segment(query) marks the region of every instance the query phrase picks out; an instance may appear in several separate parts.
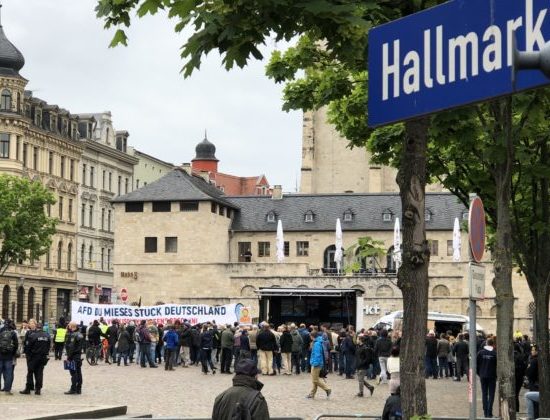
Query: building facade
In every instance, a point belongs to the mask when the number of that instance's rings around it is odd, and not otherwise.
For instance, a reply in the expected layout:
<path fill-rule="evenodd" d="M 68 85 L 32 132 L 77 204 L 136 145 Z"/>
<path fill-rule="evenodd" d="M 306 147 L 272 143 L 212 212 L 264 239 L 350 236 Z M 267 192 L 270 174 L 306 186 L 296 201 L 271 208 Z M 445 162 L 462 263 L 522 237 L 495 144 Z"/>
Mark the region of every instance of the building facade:
<path fill-rule="evenodd" d="M 172 170 L 175 166 L 174 164 L 166 162 L 147 154 L 132 147 L 128 146 L 128 154 L 138 159 L 138 163 L 134 167 L 134 183 L 133 190 L 137 189 L 157 180 Z"/>
<path fill-rule="evenodd" d="M 28 81 L 18 73 L 24 65 L 24 57 L 7 38 L 0 26 L 0 172 L 27 178 L 42 183 L 49 188 L 56 197 L 57 203 L 45 209 L 49 215 L 59 220 L 50 251 L 39 260 L 28 263 L 12 265 L 0 279 L 2 318 L 10 317 L 18 321 L 32 317 L 45 321 L 68 315 L 70 311 L 70 302 L 74 295 L 77 283 L 76 268 L 78 184 L 80 180 L 79 163 L 83 148 L 79 140 L 78 129 L 79 117 L 57 106 L 49 104 L 25 90 Z"/>
<path fill-rule="evenodd" d="M 127 154 L 129 133 L 125 131 L 114 131 L 111 112 L 79 115 L 79 126 L 80 140 L 84 147 L 79 169 L 81 180 L 79 187 L 79 216 L 77 246 L 78 288 L 78 299 L 98 303 L 109 303 L 116 301 L 117 295 L 113 290 L 114 226 L 114 209 L 110 202 L 115 197 L 129 193 L 134 190 L 133 170 L 139 159 Z"/>
<path fill-rule="evenodd" d="M 340 321 L 348 314 L 342 299 L 336 297 L 322 315 L 319 310 L 321 291 L 334 294 L 340 290 L 355 290 L 363 294 L 354 307 L 357 325 L 369 327 L 382 315 L 402 308 L 401 294 L 396 285 L 395 267 L 391 258 L 395 217 L 401 213 L 400 197 L 393 193 L 367 194 L 311 194 L 235 197 L 225 196 L 202 178 L 178 168 L 158 181 L 114 201 L 117 222 L 114 276 L 115 287 L 128 289 L 130 302 L 141 301 L 144 305 L 170 302 L 218 304 L 240 302 L 251 307 L 256 318 L 262 310 L 260 304 L 263 292 L 279 289 L 285 292 L 277 297 L 280 310 L 303 315 L 303 320 Z M 459 314 L 467 314 L 468 303 L 467 248 L 462 249 L 462 262 L 452 262 L 452 232 L 455 217 L 464 220 L 467 211 L 450 193 L 427 194 L 426 227 L 432 253 L 430 265 L 430 310 Z M 361 262 L 361 268 L 351 272 L 337 272 L 334 264 L 335 240 L 335 224 L 338 217 L 342 221 L 344 244 L 348 259 L 354 259 L 354 246 L 360 237 L 369 236 L 384 243 L 387 253 L 381 258 Z M 516 278 L 516 327 L 527 332 L 531 325 L 530 295 L 524 280 Z M 496 327 L 494 295 L 488 263 L 486 289 L 487 299 L 478 303 L 478 323 L 493 333 Z M 276 231 L 278 219 L 283 222 L 285 262 L 276 263 Z M 290 289 L 303 291 L 303 297 L 311 300 L 305 308 L 286 300 L 285 295 Z M 462 233 L 463 244 L 467 244 L 467 235 Z"/>

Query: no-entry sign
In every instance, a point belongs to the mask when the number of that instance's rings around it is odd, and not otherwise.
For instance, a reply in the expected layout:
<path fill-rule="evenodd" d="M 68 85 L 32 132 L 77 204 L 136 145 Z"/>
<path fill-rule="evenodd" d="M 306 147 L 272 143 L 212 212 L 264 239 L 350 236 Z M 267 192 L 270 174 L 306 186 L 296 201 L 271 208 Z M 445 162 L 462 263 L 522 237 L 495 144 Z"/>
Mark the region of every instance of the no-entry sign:
<path fill-rule="evenodd" d="M 469 216 L 469 241 L 472 259 L 478 263 L 482 260 L 485 248 L 486 228 L 484 207 L 482 201 L 479 197 L 474 197 L 470 203 Z"/>
<path fill-rule="evenodd" d="M 128 290 L 126 288 L 122 288 L 120 292 L 120 297 L 123 302 L 126 302 L 128 299 Z"/>

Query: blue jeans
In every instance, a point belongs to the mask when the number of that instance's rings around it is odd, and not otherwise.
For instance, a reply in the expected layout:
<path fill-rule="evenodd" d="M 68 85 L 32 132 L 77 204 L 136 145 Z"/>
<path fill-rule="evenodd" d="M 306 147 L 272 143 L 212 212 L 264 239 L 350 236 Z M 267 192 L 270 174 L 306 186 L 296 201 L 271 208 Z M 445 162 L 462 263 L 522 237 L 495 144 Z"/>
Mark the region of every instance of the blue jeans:
<path fill-rule="evenodd" d="M 492 417 L 493 415 L 492 411 L 493 407 L 494 400 L 496 387 L 496 378 L 480 378 L 482 395 L 482 401 L 483 405 L 484 417 Z"/>
<path fill-rule="evenodd" d="M 443 374 L 445 374 L 445 377 L 449 377 L 449 365 L 448 361 L 447 356 L 442 356 L 444 357 L 438 357 L 439 367 L 439 377 L 443 377 Z"/>
<path fill-rule="evenodd" d="M 426 356 L 425 357 L 425 377 L 428 378 L 431 376 L 434 378 L 438 378 L 438 374 L 437 357 L 433 358 Z"/>
<path fill-rule="evenodd" d="M 345 373 L 347 378 L 351 377 L 354 373 L 355 370 L 354 361 L 355 358 L 353 354 L 349 353 L 345 353 L 344 355 L 345 363 Z"/>
<path fill-rule="evenodd" d="M 535 418 L 535 403 L 539 403 L 539 392 L 537 391 L 529 391 L 531 392 L 526 392 L 524 396 L 525 398 L 527 409 L 527 418 L 530 420 L 534 420 Z"/>
<path fill-rule="evenodd" d="M 4 383 L 4 391 L 9 392 L 11 391 L 13 380 L 13 362 L 12 358 L 7 360 L 0 360 L 0 373 L 3 377 Z"/>
<path fill-rule="evenodd" d="M 151 354 L 151 343 L 140 343 L 139 347 L 140 351 L 141 365 L 142 367 L 146 367 L 146 362 L 148 362 L 150 367 L 151 366 L 155 366 L 154 359 Z"/>

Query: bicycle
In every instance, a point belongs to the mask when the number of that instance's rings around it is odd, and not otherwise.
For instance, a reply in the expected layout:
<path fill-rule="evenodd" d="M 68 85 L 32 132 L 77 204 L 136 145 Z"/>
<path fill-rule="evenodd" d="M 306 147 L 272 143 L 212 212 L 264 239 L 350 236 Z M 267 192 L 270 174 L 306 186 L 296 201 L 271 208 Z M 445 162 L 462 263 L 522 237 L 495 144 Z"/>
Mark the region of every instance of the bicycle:
<path fill-rule="evenodd" d="M 97 365 L 100 358 L 101 353 L 102 349 L 102 345 L 101 343 L 97 345 L 89 345 L 86 351 L 86 359 L 88 363 L 92 366 Z"/>

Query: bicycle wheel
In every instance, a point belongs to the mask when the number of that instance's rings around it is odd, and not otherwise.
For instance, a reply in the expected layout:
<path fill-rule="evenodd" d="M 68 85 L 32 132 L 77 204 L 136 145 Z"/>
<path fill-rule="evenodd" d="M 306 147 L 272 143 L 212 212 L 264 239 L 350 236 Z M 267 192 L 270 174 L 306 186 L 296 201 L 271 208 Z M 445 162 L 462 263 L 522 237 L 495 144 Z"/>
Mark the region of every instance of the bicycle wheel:
<path fill-rule="evenodd" d="M 86 359 L 89 364 L 93 366 L 93 365 L 97 365 L 96 348 L 94 347 L 89 347 L 86 352 Z"/>

